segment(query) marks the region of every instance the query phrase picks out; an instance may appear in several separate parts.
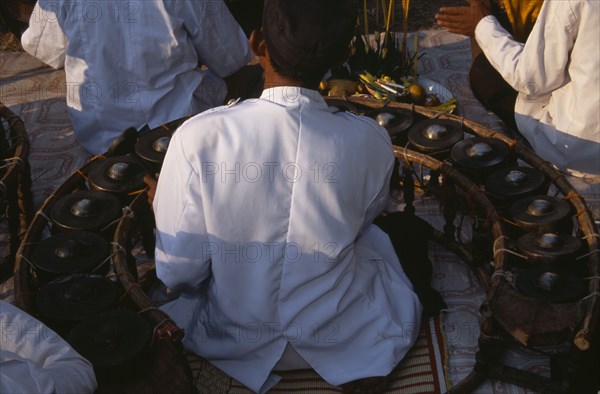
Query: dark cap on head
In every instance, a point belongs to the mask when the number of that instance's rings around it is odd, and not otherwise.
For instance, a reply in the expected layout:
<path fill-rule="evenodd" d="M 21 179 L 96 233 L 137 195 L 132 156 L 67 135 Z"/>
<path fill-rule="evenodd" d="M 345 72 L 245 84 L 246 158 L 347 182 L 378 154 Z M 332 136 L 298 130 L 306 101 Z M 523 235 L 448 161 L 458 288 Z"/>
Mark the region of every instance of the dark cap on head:
<path fill-rule="evenodd" d="M 356 6 L 353 0 L 265 0 L 263 16 L 263 34 L 272 62 L 287 74 L 305 78 L 320 78 L 331 67 L 343 60 L 343 56 L 348 53 L 349 44 L 353 36 L 356 22 Z"/>

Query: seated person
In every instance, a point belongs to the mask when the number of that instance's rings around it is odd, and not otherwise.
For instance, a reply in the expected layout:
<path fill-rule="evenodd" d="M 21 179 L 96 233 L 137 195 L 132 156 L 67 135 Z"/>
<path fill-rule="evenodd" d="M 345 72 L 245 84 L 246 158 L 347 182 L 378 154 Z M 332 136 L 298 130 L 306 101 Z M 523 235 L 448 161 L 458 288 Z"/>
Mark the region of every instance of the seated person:
<path fill-rule="evenodd" d="M 243 68 L 252 58 L 246 36 L 221 0 L 136 1 L 138 2 L 39 0 L 31 16 L 29 27 L 22 36 L 23 48 L 29 53 L 54 68 L 66 67 L 66 98 L 73 129 L 80 144 L 92 154 L 103 154 L 114 139 L 130 126 L 140 130 L 146 126 L 152 128 L 181 117 L 198 113 L 223 103 L 227 93 L 227 87 L 223 79 Z M 201 70 L 200 65 L 208 66 Z"/>
<path fill-rule="evenodd" d="M 501 26 L 496 18 L 489 15 L 489 10 L 479 0 L 469 0 L 469 15 L 471 31 L 464 32 L 474 37 L 488 60 L 507 82 L 519 92 L 515 106 L 515 121 L 519 130 L 539 155 L 559 168 L 575 176 L 596 177 L 600 174 L 600 97 L 597 93 L 600 88 L 600 55 L 598 51 L 597 38 L 600 34 L 600 2 L 592 0 L 547 1 L 543 3 L 537 20 L 525 44 L 519 43 Z M 465 26 L 464 13 L 452 8 L 441 8 L 436 18 L 439 25 L 452 32 L 460 32 Z"/>
<path fill-rule="evenodd" d="M 328 69 L 345 61 L 357 18 L 353 0 L 266 0 L 262 30 L 251 33 L 250 44 L 265 71 L 265 89 L 260 98 L 204 112 L 187 121 L 172 136 L 152 203 L 156 219 L 156 274 L 169 288 L 181 293 L 180 297 L 162 307 L 186 333 L 182 344 L 256 392 L 265 392 L 279 380 L 276 371 L 312 368 L 326 381 L 349 391 L 367 385 L 374 391 L 386 385 L 386 378 L 416 342 L 423 308 L 399 262 L 389 237 L 372 222 L 386 206 L 394 157 L 388 132 L 371 119 L 346 112 L 331 113 L 317 86 Z"/>
<path fill-rule="evenodd" d="M 517 96 L 517 91 L 505 81 L 489 62 L 473 38 L 471 41 L 473 60 L 468 76 L 471 89 L 474 95 L 484 107 L 498 116 L 507 125 L 509 136 L 525 141 L 519 133 L 514 117 L 514 109 Z M 496 17 L 502 27 L 512 34 L 516 41 L 524 43 L 532 29 L 542 4 L 544 0 L 487 0 L 490 14 Z M 472 35 L 475 27 L 472 23 L 470 7 L 450 7 L 453 13 L 462 17 L 464 22 L 461 26 L 448 30 L 459 34 Z"/>
<path fill-rule="evenodd" d="M 97 385 L 92 365 L 74 350 L 71 346 L 48 327 L 23 311 L 4 301 L 0 300 L 0 330 L 2 334 L 0 354 L 0 393 L 14 394 L 49 393 L 69 393 L 78 394 L 93 393 Z"/>

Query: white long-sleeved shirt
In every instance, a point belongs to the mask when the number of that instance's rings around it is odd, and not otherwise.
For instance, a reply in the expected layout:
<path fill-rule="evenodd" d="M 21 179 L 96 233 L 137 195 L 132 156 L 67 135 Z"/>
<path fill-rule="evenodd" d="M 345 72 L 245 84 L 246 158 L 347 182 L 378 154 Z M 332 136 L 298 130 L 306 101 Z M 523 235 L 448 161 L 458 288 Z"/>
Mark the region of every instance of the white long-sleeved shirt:
<path fill-rule="evenodd" d="M 95 375 L 91 364 L 74 350 L 71 346 L 47 326 L 14 306 L 0 299 L 0 393 L 13 394 L 21 393 L 26 394 L 36 393 L 41 394 L 67 393 L 78 394 L 93 393 L 97 386 Z"/>
<path fill-rule="evenodd" d="M 89 152 L 96 154 L 104 153 L 112 141 L 129 127 L 141 128 L 146 125 L 152 128 L 177 118 L 194 114 L 221 104 L 226 96 L 226 85 L 222 79 L 243 67 L 252 57 L 246 37 L 222 0 L 157 0 L 97 1 L 39 0 L 34 8 L 28 28 L 22 36 L 23 47 L 29 53 L 54 68 L 66 67 L 66 98 L 72 124 L 78 140 Z M 199 65 L 206 65 L 208 69 L 201 70 Z"/>
<path fill-rule="evenodd" d="M 422 308 L 386 234 L 371 223 L 387 203 L 390 177 L 394 162 L 392 146 L 387 132 L 372 120 L 347 113 L 331 114 L 323 98 L 315 91 L 291 87 L 267 88 L 260 98 L 202 113 L 186 122 L 174 133 L 160 175 L 154 203 L 157 233 L 156 264 L 158 277 L 169 287 L 186 293 L 163 308 L 186 332 L 183 344 L 256 392 L 264 392 L 278 380 L 272 371 L 288 344 L 329 383 L 336 385 L 364 377 L 387 375 L 410 349 L 418 333 Z"/>
<path fill-rule="evenodd" d="M 507 82 L 519 92 L 515 108 L 515 118 L 519 129 L 540 156 L 576 176 L 600 176 L 600 44 L 600 2 L 596 0 L 545 0 L 535 25 L 525 45 L 515 41 L 493 16 L 482 19 L 476 27 L 475 38 L 486 56 Z"/>

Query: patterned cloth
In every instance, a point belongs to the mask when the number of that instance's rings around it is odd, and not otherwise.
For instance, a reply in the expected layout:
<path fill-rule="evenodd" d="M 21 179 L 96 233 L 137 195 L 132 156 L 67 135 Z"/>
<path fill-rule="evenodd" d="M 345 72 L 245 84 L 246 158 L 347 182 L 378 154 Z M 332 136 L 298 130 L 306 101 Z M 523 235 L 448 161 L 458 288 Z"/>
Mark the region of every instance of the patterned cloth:
<path fill-rule="evenodd" d="M 445 340 L 439 318 L 435 318 L 422 323 L 420 332 L 416 342 L 403 360 L 391 374 L 391 384 L 386 392 L 402 394 L 443 393 L 448 389 L 445 370 L 442 366 L 446 365 L 447 358 Z M 200 358 L 188 352 L 187 357 L 191 367 L 194 383 L 199 393 L 214 393 L 247 394 L 252 392 L 238 382 L 229 377 L 205 360 Z M 300 371 L 279 372 L 283 379 L 268 392 L 271 393 L 313 393 L 341 392 L 340 388 L 328 384 L 323 380 L 312 370 L 298 370 Z"/>

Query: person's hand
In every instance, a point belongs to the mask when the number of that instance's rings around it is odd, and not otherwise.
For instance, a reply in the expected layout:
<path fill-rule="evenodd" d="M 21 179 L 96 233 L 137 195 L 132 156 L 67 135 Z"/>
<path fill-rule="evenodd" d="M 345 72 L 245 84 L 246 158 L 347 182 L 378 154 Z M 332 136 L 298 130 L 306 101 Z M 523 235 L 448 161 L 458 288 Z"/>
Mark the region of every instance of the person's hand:
<path fill-rule="evenodd" d="M 490 15 L 490 7 L 480 0 L 467 0 L 470 6 L 454 7 L 441 7 L 435 17 L 436 21 L 439 26 L 451 33 L 462 34 L 470 37 L 474 37 L 474 32 L 477 25 L 485 16 Z"/>
<path fill-rule="evenodd" d="M 147 186 L 147 200 L 150 206 L 151 208 L 152 206 L 155 195 L 157 186 L 157 179 L 154 177 L 150 175 L 145 175 L 143 179 L 144 182 Z"/>

